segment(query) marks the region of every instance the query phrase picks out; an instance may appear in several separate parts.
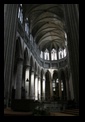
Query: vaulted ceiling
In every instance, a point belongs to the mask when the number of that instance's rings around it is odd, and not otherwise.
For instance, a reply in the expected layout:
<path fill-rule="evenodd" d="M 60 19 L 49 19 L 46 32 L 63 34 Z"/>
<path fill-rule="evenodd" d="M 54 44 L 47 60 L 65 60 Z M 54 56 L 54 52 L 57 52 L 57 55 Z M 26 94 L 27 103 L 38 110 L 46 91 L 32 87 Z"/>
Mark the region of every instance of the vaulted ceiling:
<path fill-rule="evenodd" d="M 30 24 L 30 32 L 31 32 L 33 36 L 35 41 L 36 41 L 36 45 L 37 43 L 39 47 L 41 50 L 47 49 L 45 48 L 50 49 L 60 47 L 64 47 L 65 43 L 65 25 L 64 20 L 63 5 L 61 4 L 23 4 L 23 10 L 25 19 L 27 16 Z"/>

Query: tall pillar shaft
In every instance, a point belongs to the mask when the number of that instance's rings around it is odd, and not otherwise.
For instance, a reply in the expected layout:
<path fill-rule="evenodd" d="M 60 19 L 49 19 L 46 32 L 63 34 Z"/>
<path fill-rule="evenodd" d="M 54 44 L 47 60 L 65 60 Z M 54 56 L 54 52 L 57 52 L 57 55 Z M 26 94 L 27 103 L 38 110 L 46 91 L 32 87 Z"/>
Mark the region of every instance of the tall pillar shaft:
<path fill-rule="evenodd" d="M 50 83 L 49 79 L 46 78 L 45 87 L 45 97 L 47 101 L 50 99 Z"/>
<path fill-rule="evenodd" d="M 51 62 L 51 49 L 49 52 L 49 59 Z"/>
<path fill-rule="evenodd" d="M 64 89 L 64 100 L 68 99 L 67 98 L 66 87 L 66 83 L 65 78 L 63 83 Z"/>
<path fill-rule="evenodd" d="M 35 100 L 38 100 L 38 76 L 36 76 L 35 79 Z"/>
<path fill-rule="evenodd" d="M 23 64 L 23 60 L 19 60 L 21 61 L 18 61 L 17 68 L 17 75 L 16 84 L 16 88 L 15 99 L 21 99 L 21 93 L 22 81 L 22 76 Z"/>
<path fill-rule="evenodd" d="M 29 97 L 29 80 L 30 68 L 29 66 L 26 66 L 25 73 L 25 94 L 27 100 Z"/>
<path fill-rule="evenodd" d="M 45 100 L 45 80 L 43 78 L 43 80 L 42 87 L 43 85 L 42 90 L 42 99 Z"/>
<path fill-rule="evenodd" d="M 39 96 L 39 100 L 41 100 L 41 80 L 42 79 L 38 78 L 38 82 L 39 86 L 38 84 Z"/>
<path fill-rule="evenodd" d="M 62 96 L 61 85 L 61 80 L 59 80 L 59 93 L 60 101 Z"/>
<path fill-rule="evenodd" d="M 69 56 L 70 63 L 72 75 L 72 79 L 74 92 L 74 97 L 77 103 L 78 101 L 79 103 L 79 15 L 78 4 L 64 4 L 64 8 L 65 18 L 66 23 L 68 32 L 67 35 L 68 46 Z"/>
<path fill-rule="evenodd" d="M 10 91 L 10 85 L 12 81 L 12 77 L 11 76 L 13 75 L 11 75 L 13 71 L 14 54 L 15 50 L 15 45 L 16 41 L 15 37 L 16 39 L 16 34 L 17 20 L 17 16 L 18 4 L 4 4 L 4 97 L 5 97 L 7 102 L 6 104 L 8 107 L 8 102 Z"/>
<path fill-rule="evenodd" d="M 67 100 L 70 100 L 70 93 L 69 82 L 70 81 L 66 80 L 66 86 L 67 96 Z"/>
<path fill-rule="evenodd" d="M 30 99 L 34 99 L 34 71 L 32 71 L 31 74 L 30 87 Z"/>
<path fill-rule="evenodd" d="M 56 50 L 57 54 L 57 60 L 59 60 L 58 51 L 59 51 L 58 46 Z"/>
<path fill-rule="evenodd" d="M 41 75 L 41 102 L 43 99 L 43 75 Z"/>

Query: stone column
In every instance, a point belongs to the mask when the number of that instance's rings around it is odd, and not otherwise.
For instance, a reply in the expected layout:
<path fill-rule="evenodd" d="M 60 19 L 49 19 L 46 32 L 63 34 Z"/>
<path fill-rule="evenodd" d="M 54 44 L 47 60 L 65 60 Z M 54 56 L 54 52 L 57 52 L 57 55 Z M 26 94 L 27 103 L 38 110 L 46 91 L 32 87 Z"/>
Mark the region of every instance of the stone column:
<path fill-rule="evenodd" d="M 69 100 L 69 91 L 68 82 L 66 78 L 66 88 L 67 96 L 67 100 Z"/>
<path fill-rule="evenodd" d="M 8 106 L 9 95 L 10 91 L 10 85 L 12 81 L 12 77 L 11 77 L 13 72 L 13 68 L 14 56 L 16 41 L 16 32 L 17 22 L 17 18 L 18 4 L 4 4 L 4 96 L 7 102 L 6 101 L 6 106 Z"/>
<path fill-rule="evenodd" d="M 59 80 L 59 95 L 61 101 L 62 96 L 61 85 L 61 80 Z"/>
<path fill-rule="evenodd" d="M 45 90 L 45 97 L 47 101 L 50 99 L 50 81 L 49 72 L 46 73 L 46 78 L 45 87 L 46 85 Z"/>
<path fill-rule="evenodd" d="M 55 87 L 56 85 L 56 95 L 58 99 L 59 96 L 59 83 L 56 82 L 57 80 L 56 78 L 55 85 L 56 83 Z"/>
<path fill-rule="evenodd" d="M 38 100 L 38 76 L 36 74 L 35 79 L 35 100 Z"/>
<path fill-rule="evenodd" d="M 26 90 L 25 94 L 27 100 L 29 97 L 29 78 L 30 70 L 30 66 L 27 65 L 26 67 L 25 74 L 25 92 Z"/>
<path fill-rule="evenodd" d="M 67 77 L 66 79 L 66 86 L 67 96 L 67 100 L 70 100 L 70 94 L 69 81 Z"/>
<path fill-rule="evenodd" d="M 65 101 L 67 99 L 67 95 L 66 92 L 67 94 L 66 89 L 66 81 L 67 80 L 63 79 L 63 83 L 64 89 L 64 99 Z"/>
<path fill-rule="evenodd" d="M 22 82 L 21 95 L 21 99 L 25 99 L 25 92 L 26 94 L 25 89 L 25 66 L 23 64 L 23 69 L 22 78 Z"/>
<path fill-rule="evenodd" d="M 43 75 L 41 75 L 41 102 L 43 99 Z"/>
<path fill-rule="evenodd" d="M 45 79 L 43 79 L 43 100 L 45 100 Z"/>
<path fill-rule="evenodd" d="M 67 27 L 67 31 L 68 31 L 67 35 L 68 47 L 69 54 L 70 66 L 72 73 L 72 78 L 74 93 L 74 97 L 77 103 L 78 101 L 79 103 L 79 13 L 78 4 L 64 4 L 63 8 L 64 6 L 64 10 L 65 20 Z"/>
<path fill-rule="evenodd" d="M 72 79 L 72 73 L 70 73 L 69 84 L 70 97 L 72 101 L 74 98 L 74 92 Z"/>
<path fill-rule="evenodd" d="M 51 48 L 49 51 L 49 59 L 51 62 Z"/>
<path fill-rule="evenodd" d="M 53 99 L 52 98 L 52 81 L 50 76 L 49 83 L 49 91 L 50 89 L 49 93 L 50 92 L 49 96 L 49 100 Z"/>
<path fill-rule="evenodd" d="M 30 99 L 34 99 L 34 71 L 32 69 L 31 74 L 30 86 Z"/>
<path fill-rule="evenodd" d="M 49 51 L 49 57 L 50 63 L 50 67 L 52 67 L 51 58 L 51 48 Z"/>
<path fill-rule="evenodd" d="M 44 59 L 44 51 L 42 51 L 43 53 L 43 61 Z"/>
<path fill-rule="evenodd" d="M 59 52 L 59 48 L 58 45 L 56 50 L 57 52 L 57 61 L 59 61 L 59 57 L 58 52 Z M 57 63 L 58 65 L 58 70 L 59 68 L 59 62 Z"/>
<path fill-rule="evenodd" d="M 22 59 L 18 59 L 17 70 L 17 75 L 16 82 L 16 86 L 15 99 L 21 99 L 21 94 L 22 80 L 22 76 L 23 64 L 23 60 Z"/>
<path fill-rule="evenodd" d="M 59 50 L 58 45 L 56 50 L 57 54 L 57 60 L 59 60 L 59 58 L 58 54 Z"/>
<path fill-rule="evenodd" d="M 39 96 L 39 102 L 41 99 L 41 78 L 39 76 L 38 80 L 38 84 Z"/>

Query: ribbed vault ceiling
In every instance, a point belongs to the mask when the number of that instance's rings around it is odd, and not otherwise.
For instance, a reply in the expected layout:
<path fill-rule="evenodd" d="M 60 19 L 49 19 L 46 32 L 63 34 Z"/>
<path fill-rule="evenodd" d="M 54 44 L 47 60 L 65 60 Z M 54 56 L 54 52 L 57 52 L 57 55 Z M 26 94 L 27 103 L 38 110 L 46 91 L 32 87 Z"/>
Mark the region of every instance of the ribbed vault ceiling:
<path fill-rule="evenodd" d="M 65 36 L 64 25 L 65 27 L 64 21 L 64 17 L 63 8 L 62 4 L 23 4 L 24 15 L 25 19 L 27 16 L 30 24 L 30 31 L 32 34 L 34 38 L 34 39 L 39 46 L 41 50 L 43 50 L 47 48 L 49 49 L 53 48 L 57 48 L 58 46 L 60 47 L 64 47 L 65 41 Z"/>

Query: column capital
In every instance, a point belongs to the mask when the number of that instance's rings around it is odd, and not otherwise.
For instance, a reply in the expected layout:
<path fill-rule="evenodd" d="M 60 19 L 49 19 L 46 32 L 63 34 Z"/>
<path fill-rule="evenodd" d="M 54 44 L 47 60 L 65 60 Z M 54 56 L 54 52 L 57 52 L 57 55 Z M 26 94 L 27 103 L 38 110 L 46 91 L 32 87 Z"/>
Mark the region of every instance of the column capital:
<path fill-rule="evenodd" d="M 34 72 L 34 68 L 32 68 L 31 72 Z"/>
<path fill-rule="evenodd" d="M 38 75 L 35 71 L 35 77 L 38 77 Z"/>
<path fill-rule="evenodd" d="M 23 66 L 26 68 L 30 68 L 31 67 L 30 64 L 27 64 Z"/>
<path fill-rule="evenodd" d="M 39 77 L 38 75 L 38 79 L 41 79 L 40 75 Z"/>

